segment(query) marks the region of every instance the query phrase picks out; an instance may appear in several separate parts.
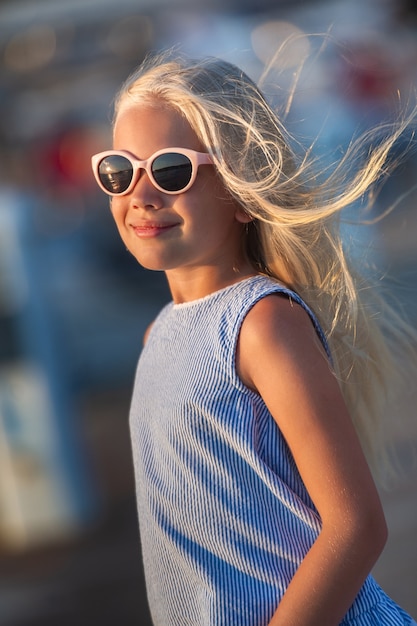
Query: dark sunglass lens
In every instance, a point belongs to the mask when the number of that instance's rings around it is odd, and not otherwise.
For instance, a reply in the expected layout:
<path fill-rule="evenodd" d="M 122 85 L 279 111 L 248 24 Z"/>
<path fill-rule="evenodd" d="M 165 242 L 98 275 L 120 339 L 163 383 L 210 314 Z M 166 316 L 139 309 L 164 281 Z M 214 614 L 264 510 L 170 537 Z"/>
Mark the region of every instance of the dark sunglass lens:
<path fill-rule="evenodd" d="M 99 178 L 105 189 L 111 193 L 123 193 L 128 187 L 132 179 L 133 173 L 133 168 L 131 162 L 126 157 L 119 155 L 112 155 L 103 158 L 98 166 Z"/>
<path fill-rule="evenodd" d="M 192 165 L 188 157 L 184 155 L 176 153 L 167 153 L 157 157 L 152 164 L 152 172 L 156 182 L 162 188 L 167 191 L 180 191 L 186 187 L 190 180 L 192 175 Z"/>

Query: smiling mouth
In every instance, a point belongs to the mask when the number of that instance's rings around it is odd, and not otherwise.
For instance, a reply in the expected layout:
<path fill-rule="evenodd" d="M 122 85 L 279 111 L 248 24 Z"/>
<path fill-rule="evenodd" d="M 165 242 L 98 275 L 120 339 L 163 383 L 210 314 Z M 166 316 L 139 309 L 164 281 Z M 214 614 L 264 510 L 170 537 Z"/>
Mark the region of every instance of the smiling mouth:
<path fill-rule="evenodd" d="M 169 224 L 147 223 L 149 224 L 144 224 L 132 226 L 134 233 L 140 238 L 150 238 L 157 237 L 175 228 L 178 224 L 175 223 Z"/>

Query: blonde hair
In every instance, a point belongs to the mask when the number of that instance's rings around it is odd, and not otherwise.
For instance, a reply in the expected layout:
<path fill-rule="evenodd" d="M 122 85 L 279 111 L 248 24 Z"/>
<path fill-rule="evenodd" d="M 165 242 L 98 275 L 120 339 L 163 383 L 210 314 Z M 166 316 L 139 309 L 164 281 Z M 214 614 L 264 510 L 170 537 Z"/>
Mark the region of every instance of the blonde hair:
<path fill-rule="evenodd" d="M 311 152 L 307 149 L 299 157 L 292 148 L 293 140 L 255 83 L 236 66 L 216 58 L 194 61 L 164 54 L 148 58 L 123 86 L 116 100 L 115 117 L 126 106 L 159 102 L 178 111 L 184 116 L 212 156 L 216 167 L 226 187 L 252 219 L 247 236 L 246 251 L 255 268 L 294 289 L 314 310 L 326 334 L 333 358 L 333 367 L 371 467 L 377 470 L 385 450 L 378 438 L 379 427 L 388 402 L 402 376 L 401 361 L 404 357 L 403 349 L 416 344 L 412 329 L 350 265 L 339 231 L 340 212 L 365 195 L 385 170 L 390 149 L 407 126 L 407 120 L 398 123 L 375 147 L 352 175 L 350 165 L 361 157 L 364 148 L 369 146 L 371 134 L 352 143 L 338 164 L 323 178 L 323 171 L 318 178 Z"/>

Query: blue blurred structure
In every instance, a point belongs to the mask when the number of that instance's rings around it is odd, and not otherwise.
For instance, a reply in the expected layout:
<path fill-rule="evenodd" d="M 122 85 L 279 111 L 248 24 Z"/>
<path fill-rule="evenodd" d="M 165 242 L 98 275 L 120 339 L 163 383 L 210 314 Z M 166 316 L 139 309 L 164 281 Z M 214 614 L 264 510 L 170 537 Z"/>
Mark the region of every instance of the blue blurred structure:
<path fill-rule="evenodd" d="M 90 524 L 97 514 L 98 500 L 91 479 L 75 409 L 68 369 L 68 362 L 61 350 L 63 342 L 58 333 L 58 326 L 54 317 L 53 303 L 47 295 L 47 273 L 53 270 L 53 259 L 48 259 L 48 250 L 36 236 L 33 221 L 33 198 L 11 191 L 0 195 L 0 221 L 3 245 L 1 253 L 3 284 L 2 301 L 6 302 L 16 342 L 14 357 L 3 362 L 0 374 L 0 426 L 4 453 L 0 461 L 3 489 L 2 516 L 0 522 L 3 538 L 20 547 L 32 547 L 75 532 Z M 12 484 L 15 492 L 11 494 Z"/>

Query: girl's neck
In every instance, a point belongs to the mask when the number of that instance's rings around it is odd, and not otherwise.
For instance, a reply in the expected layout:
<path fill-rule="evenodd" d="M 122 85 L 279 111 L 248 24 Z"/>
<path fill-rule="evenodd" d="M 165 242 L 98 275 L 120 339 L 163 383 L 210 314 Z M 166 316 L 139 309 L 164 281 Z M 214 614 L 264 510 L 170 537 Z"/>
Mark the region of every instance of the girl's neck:
<path fill-rule="evenodd" d="M 249 263 L 238 269 L 232 268 L 230 272 L 219 271 L 219 268 L 213 267 L 201 268 L 186 272 L 179 272 L 175 270 L 167 271 L 166 274 L 173 301 L 177 304 L 193 301 L 202 298 L 228 286 L 241 281 L 257 273 Z"/>

